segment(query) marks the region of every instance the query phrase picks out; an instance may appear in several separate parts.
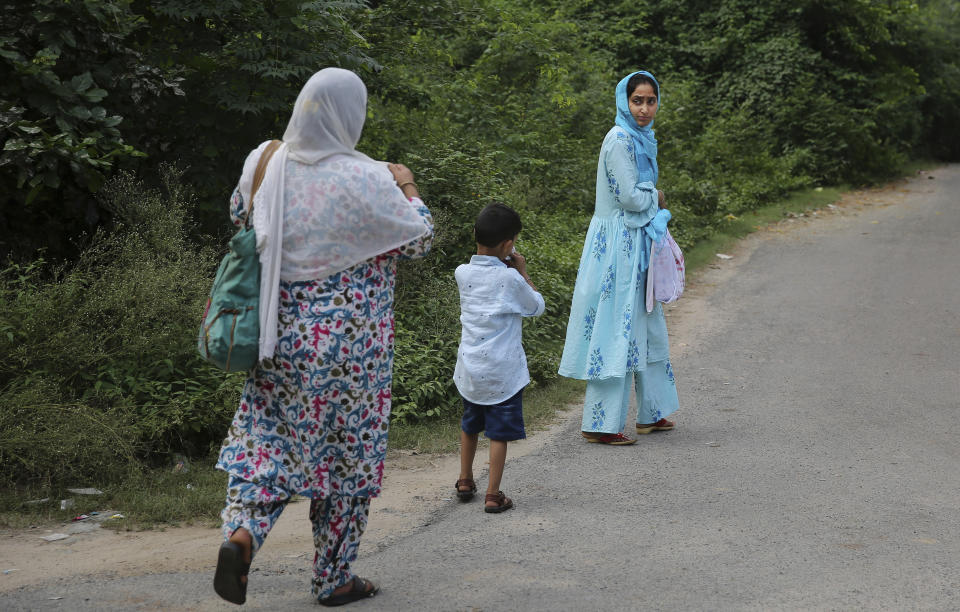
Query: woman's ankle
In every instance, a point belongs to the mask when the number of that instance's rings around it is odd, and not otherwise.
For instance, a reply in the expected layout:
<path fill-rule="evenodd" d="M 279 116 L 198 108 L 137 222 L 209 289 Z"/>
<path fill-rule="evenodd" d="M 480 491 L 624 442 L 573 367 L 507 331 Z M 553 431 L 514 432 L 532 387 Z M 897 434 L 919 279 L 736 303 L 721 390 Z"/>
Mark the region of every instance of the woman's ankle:
<path fill-rule="evenodd" d="M 229 539 L 230 541 L 240 545 L 244 551 L 244 562 L 251 562 L 252 550 L 252 534 L 245 528 L 241 527 L 234 531 Z"/>

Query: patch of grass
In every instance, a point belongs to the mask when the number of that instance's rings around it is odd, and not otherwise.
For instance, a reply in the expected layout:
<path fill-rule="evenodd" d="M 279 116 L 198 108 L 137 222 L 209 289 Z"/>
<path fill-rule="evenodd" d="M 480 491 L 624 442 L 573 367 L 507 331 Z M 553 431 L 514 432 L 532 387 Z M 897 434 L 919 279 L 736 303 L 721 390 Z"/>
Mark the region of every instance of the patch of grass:
<path fill-rule="evenodd" d="M 404 423 L 392 423 L 390 428 L 388 445 L 390 449 L 414 450 L 420 453 L 449 453 L 457 451 L 459 436 L 459 421 L 453 417 L 445 417 L 436 419 Z"/>
<path fill-rule="evenodd" d="M 105 521 L 102 526 L 122 530 L 136 530 L 153 528 L 163 525 L 218 525 L 226 489 L 226 474 L 214 468 L 216 457 L 210 458 L 192 463 L 187 472 L 175 472 L 170 468 L 133 471 L 121 482 L 110 484 L 78 484 L 76 488 L 92 486 L 103 491 L 103 495 L 75 495 L 62 488 L 34 487 L 6 490 L 0 496 L 0 528 L 23 528 L 40 524 L 68 523 L 78 515 L 107 511 L 122 514 L 124 518 Z M 72 500 L 73 506 L 65 510 L 59 509 L 63 499 Z M 47 497 L 47 502 L 26 503 Z"/>
<path fill-rule="evenodd" d="M 929 158 L 922 158 L 909 161 L 901 168 L 901 176 L 906 177 L 911 176 L 922 170 L 930 170 L 942 166 L 944 162 Z"/>
<path fill-rule="evenodd" d="M 391 425 L 389 448 L 415 450 L 422 453 L 452 453 L 457 451 L 460 432 L 459 416 L 435 420 Z M 585 392 L 585 382 L 566 378 L 558 378 L 548 383 L 526 388 L 524 392 L 524 419 L 528 434 L 545 428 L 556 421 L 558 410 L 575 401 Z"/>
<path fill-rule="evenodd" d="M 214 468 L 217 456 L 212 456 L 207 459 L 193 462 L 187 473 L 174 473 L 169 469 L 145 471 L 140 480 L 129 480 L 123 483 L 112 493 L 111 500 L 113 505 L 123 510 L 137 527 L 144 528 L 164 523 L 174 523 L 208 525 L 218 525 L 226 493 L 227 474 Z"/>
<path fill-rule="evenodd" d="M 586 388 L 586 381 L 572 379 L 560 377 L 547 384 L 543 384 L 525 392 L 524 403 L 524 417 L 528 432 L 533 432 L 545 429 L 557 421 L 557 412 L 572 404 L 579 406 Z"/>
<path fill-rule="evenodd" d="M 95 487 L 103 491 L 102 495 L 75 495 L 60 487 L 33 486 L 4 490 L 0 495 L 0 528 L 26 528 L 31 526 L 68 523 L 78 515 L 109 511 L 122 514 L 125 518 L 105 521 L 102 526 L 119 530 L 139 530 L 181 525 L 217 526 L 225 495 L 227 475 L 215 469 L 216 456 L 190 462 L 187 472 L 176 472 L 170 467 L 131 471 L 117 483 L 77 483 L 76 487 Z M 419 423 L 392 425 L 390 435 L 390 447 L 394 449 L 412 449 L 424 453 L 450 453 L 458 451 L 459 419 L 451 418 Z M 584 393 L 585 385 L 583 381 L 560 379 L 552 383 L 531 388 L 524 394 L 524 412 L 528 433 L 543 429 L 556 421 L 557 410 Z M 73 499 L 73 506 L 65 510 L 59 508 L 62 499 Z M 40 503 L 26 503 L 44 498 L 48 500 Z"/>

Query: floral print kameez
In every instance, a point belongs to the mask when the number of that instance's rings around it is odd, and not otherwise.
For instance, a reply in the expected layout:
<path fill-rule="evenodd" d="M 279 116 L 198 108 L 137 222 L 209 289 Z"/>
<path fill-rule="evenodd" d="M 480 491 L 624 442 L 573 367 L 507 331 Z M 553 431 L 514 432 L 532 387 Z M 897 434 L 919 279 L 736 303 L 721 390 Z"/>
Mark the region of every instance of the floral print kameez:
<path fill-rule="evenodd" d="M 365 525 L 370 498 L 380 495 L 389 426 L 394 335 L 393 293 L 398 260 L 425 256 L 432 241 L 432 221 L 429 211 L 418 198 L 411 201 L 423 220 L 425 234 L 419 239 L 325 278 L 311 281 L 281 281 L 277 347 L 273 356 L 258 363 L 247 379 L 238 408 L 220 452 L 217 467 L 231 474 L 223 517 L 225 537 L 242 526 L 252 534 L 255 553 L 292 495 L 310 497 L 317 552 L 314 568 L 313 594 L 321 599 L 353 578 L 349 570 Z M 234 223 L 243 223 L 245 205 L 238 189 L 231 200 L 231 213 Z M 322 172 L 322 167 L 292 165 L 291 172 Z M 311 182 L 288 180 L 288 189 Z M 296 200 L 299 194 L 289 193 L 288 200 Z"/>

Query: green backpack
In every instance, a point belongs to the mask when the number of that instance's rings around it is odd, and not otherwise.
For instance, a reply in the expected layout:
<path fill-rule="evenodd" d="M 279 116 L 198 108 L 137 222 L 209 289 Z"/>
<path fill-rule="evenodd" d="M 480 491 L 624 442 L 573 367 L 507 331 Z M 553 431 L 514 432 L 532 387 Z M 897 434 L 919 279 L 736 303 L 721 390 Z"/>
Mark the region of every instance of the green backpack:
<path fill-rule="evenodd" d="M 259 330 L 260 263 L 256 247 L 256 235 L 252 226 L 253 210 L 253 198 L 261 183 L 268 163 L 281 141 L 273 140 L 263 152 L 256 168 L 245 224 L 229 242 L 229 251 L 224 257 L 218 269 L 204 312 L 198 339 L 198 350 L 203 358 L 226 371 L 248 371 L 258 362 L 259 350 Z"/>

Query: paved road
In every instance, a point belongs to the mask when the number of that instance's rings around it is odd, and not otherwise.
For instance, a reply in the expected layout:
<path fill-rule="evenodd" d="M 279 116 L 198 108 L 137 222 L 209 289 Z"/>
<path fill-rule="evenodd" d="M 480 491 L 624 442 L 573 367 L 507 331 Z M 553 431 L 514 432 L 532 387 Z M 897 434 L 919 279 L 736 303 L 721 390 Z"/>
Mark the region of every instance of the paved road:
<path fill-rule="evenodd" d="M 577 418 L 538 452 L 508 462 L 504 486 L 518 507 L 502 516 L 482 514 L 480 501 L 467 505 L 450 502 L 438 507 L 431 524 L 386 548 L 363 555 L 356 569 L 380 580 L 384 591 L 375 599 L 351 606 L 352 610 L 581 610 L 960 609 L 960 184 L 960 167 L 950 166 L 908 183 L 901 203 L 819 221 L 760 242 L 734 276 L 710 296 L 707 305 L 716 324 L 674 359 L 683 406 L 677 431 L 644 437 L 633 447 L 586 445 L 578 436 Z M 209 574 L 168 574 L 142 577 L 60 582 L 7 594 L 0 606 L 6 609 L 228 609 L 211 598 Z M 265 567 L 252 574 L 249 609 L 316 609 L 307 593 L 308 569 L 287 574 Z"/>

